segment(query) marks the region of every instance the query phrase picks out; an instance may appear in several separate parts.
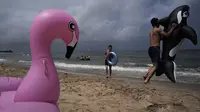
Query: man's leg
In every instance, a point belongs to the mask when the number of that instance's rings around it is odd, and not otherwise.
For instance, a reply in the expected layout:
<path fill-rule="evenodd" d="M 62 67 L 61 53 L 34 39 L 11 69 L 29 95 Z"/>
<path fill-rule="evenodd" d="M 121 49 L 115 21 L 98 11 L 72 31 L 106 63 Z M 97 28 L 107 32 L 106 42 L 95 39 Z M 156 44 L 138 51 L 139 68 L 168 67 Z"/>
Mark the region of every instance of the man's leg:
<path fill-rule="evenodd" d="M 112 67 L 113 66 L 109 65 L 110 76 L 111 78 L 112 72 Z"/>
<path fill-rule="evenodd" d="M 147 75 L 147 76 L 144 82 L 147 83 L 149 82 L 151 77 L 153 76 L 156 70 L 156 64 L 153 64 L 152 68 L 151 69 Z"/>
<path fill-rule="evenodd" d="M 108 64 L 106 59 L 105 62 L 106 73 L 107 79 L 108 77 Z"/>
<path fill-rule="evenodd" d="M 156 70 L 158 61 L 160 60 L 160 48 L 158 47 L 151 47 L 151 49 L 149 49 L 149 55 L 151 59 L 152 63 L 153 61 L 153 66 L 147 75 L 146 80 L 145 78 L 145 83 L 147 83 L 151 80 L 150 79 L 154 74 Z"/>
<path fill-rule="evenodd" d="M 106 69 L 106 78 L 108 78 L 108 65 L 105 65 Z"/>
<path fill-rule="evenodd" d="M 144 77 L 143 75 L 144 81 L 146 79 L 150 71 L 152 70 L 153 66 L 151 66 L 148 70 L 146 74 L 145 75 Z"/>
<path fill-rule="evenodd" d="M 109 66 L 105 65 L 106 71 L 106 75 L 108 75 L 108 67 Z"/>

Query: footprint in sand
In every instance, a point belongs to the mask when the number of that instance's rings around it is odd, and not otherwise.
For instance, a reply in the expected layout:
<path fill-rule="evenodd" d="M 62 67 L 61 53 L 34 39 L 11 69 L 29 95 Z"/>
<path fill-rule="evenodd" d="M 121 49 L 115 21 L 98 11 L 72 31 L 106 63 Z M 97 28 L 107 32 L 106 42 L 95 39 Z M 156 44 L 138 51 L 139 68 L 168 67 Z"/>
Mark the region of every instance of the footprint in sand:
<path fill-rule="evenodd" d="M 146 111 L 151 112 L 169 112 L 167 111 L 174 112 L 188 112 L 187 106 L 186 108 L 183 104 L 174 104 L 176 103 L 170 104 L 158 104 L 154 103 L 152 104 L 148 106 L 147 105 Z"/>

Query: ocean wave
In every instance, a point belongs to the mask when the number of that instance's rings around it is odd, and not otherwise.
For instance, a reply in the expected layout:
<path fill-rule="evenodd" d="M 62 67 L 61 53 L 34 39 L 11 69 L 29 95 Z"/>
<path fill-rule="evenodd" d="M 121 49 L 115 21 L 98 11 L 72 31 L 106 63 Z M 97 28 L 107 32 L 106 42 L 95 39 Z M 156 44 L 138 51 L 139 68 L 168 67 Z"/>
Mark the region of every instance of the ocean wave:
<path fill-rule="evenodd" d="M 74 68 L 89 69 L 105 69 L 105 66 L 103 65 L 93 65 L 79 64 L 68 64 L 60 62 L 55 62 L 55 64 L 57 67 L 66 68 L 64 67 L 69 68 Z M 142 72 L 146 72 L 148 68 L 144 67 L 139 67 L 135 68 L 127 67 L 113 66 L 113 70 L 120 71 L 135 71 Z"/>
<path fill-rule="evenodd" d="M 127 63 L 122 64 L 125 66 L 133 67 L 138 66 L 145 67 L 149 67 L 153 65 L 154 64 L 148 64 L 136 63 L 129 62 Z"/>
<path fill-rule="evenodd" d="M 198 73 L 193 72 L 189 72 L 185 71 L 187 72 L 183 72 L 179 71 L 181 72 L 177 72 L 177 75 L 182 76 L 200 76 L 200 75 L 199 71 Z"/>
<path fill-rule="evenodd" d="M 105 68 L 105 66 L 103 65 L 97 65 L 81 64 L 69 64 L 62 62 L 55 61 L 55 63 L 54 61 L 56 67 L 59 68 L 63 69 L 68 68 L 70 68 L 74 69 L 72 68 L 86 69 L 90 70 L 92 69 L 96 70 L 94 69 L 99 70 L 104 70 Z M 117 66 L 113 66 L 113 70 L 117 71 L 126 72 L 147 72 L 149 67 L 127 67 Z M 200 72 L 195 71 L 195 69 L 189 68 L 184 68 L 188 71 L 177 71 L 177 75 L 182 76 L 200 76 Z M 20 63 L 31 64 L 31 61 L 29 61 L 19 60 L 18 62 Z"/>
<path fill-rule="evenodd" d="M 153 66 L 153 64 L 145 64 L 150 67 L 151 66 Z"/>
<path fill-rule="evenodd" d="M 17 62 L 22 63 L 31 63 L 31 61 L 28 61 L 20 60 Z"/>
<path fill-rule="evenodd" d="M 154 65 L 152 64 L 144 64 L 149 67 Z M 183 65 L 177 65 L 175 66 L 181 67 Z"/>
<path fill-rule="evenodd" d="M 135 63 L 127 62 L 129 63 L 125 63 L 125 65 L 136 65 L 136 63 Z"/>
<path fill-rule="evenodd" d="M 30 54 L 22 54 L 22 56 L 30 56 Z"/>
<path fill-rule="evenodd" d="M 0 62 L 5 62 L 7 60 L 5 59 L 0 59 Z"/>
<path fill-rule="evenodd" d="M 149 67 L 153 66 L 154 65 L 149 63 L 149 64 L 134 63 L 127 62 L 129 63 L 124 63 L 124 65 L 127 65 L 135 67 L 136 66 Z M 178 65 L 176 66 L 181 67 L 181 65 Z"/>
<path fill-rule="evenodd" d="M 103 65 L 94 65 L 80 64 L 69 64 L 61 62 L 58 62 L 56 61 L 54 62 L 56 67 L 61 68 L 73 68 L 88 69 L 101 69 L 99 70 L 103 69 L 101 70 L 105 69 L 105 66 Z M 129 67 L 114 66 L 113 65 L 113 70 L 120 71 L 136 71 L 141 72 L 145 72 L 149 69 L 146 67 L 139 67 L 135 68 Z M 21 63 L 29 64 L 32 62 L 30 61 L 19 60 L 18 62 Z"/>

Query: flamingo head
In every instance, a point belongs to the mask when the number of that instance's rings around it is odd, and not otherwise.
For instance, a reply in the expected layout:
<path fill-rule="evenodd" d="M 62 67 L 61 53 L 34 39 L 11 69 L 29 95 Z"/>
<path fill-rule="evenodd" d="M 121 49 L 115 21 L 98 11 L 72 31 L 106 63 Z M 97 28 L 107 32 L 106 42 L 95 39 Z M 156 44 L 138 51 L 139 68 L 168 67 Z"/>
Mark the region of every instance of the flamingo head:
<path fill-rule="evenodd" d="M 51 10 L 46 10 L 37 15 L 33 23 L 31 31 L 35 33 L 32 33 L 32 34 L 35 40 L 35 37 L 39 37 L 39 42 L 43 42 L 44 44 L 49 43 L 50 43 L 55 39 L 59 38 L 63 40 L 65 42 L 67 51 L 66 52 L 65 56 L 68 60 L 70 58 L 73 53 L 74 49 L 75 49 L 79 39 L 79 30 L 78 25 L 75 19 L 69 14 L 61 10 L 53 9 L 49 9 Z"/>

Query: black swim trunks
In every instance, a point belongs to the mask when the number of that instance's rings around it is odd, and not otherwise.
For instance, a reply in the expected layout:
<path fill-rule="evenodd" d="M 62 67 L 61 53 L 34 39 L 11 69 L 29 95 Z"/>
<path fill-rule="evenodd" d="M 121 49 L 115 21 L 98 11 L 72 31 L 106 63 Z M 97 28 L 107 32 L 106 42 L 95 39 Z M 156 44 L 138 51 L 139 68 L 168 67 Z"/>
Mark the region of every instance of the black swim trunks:
<path fill-rule="evenodd" d="M 112 56 L 109 55 L 108 60 L 111 61 Z M 107 61 L 107 59 L 105 59 L 105 65 L 109 65 Z M 104 54 L 107 55 L 107 53 Z"/>
<path fill-rule="evenodd" d="M 108 65 L 108 63 L 106 59 L 105 61 L 105 65 Z"/>
<path fill-rule="evenodd" d="M 105 65 L 107 65 L 112 66 L 110 65 L 109 65 L 107 60 L 105 60 Z"/>
<path fill-rule="evenodd" d="M 157 63 L 160 59 L 160 47 L 158 46 L 153 46 L 149 47 L 148 53 L 150 57 L 152 62 L 155 63 Z"/>

